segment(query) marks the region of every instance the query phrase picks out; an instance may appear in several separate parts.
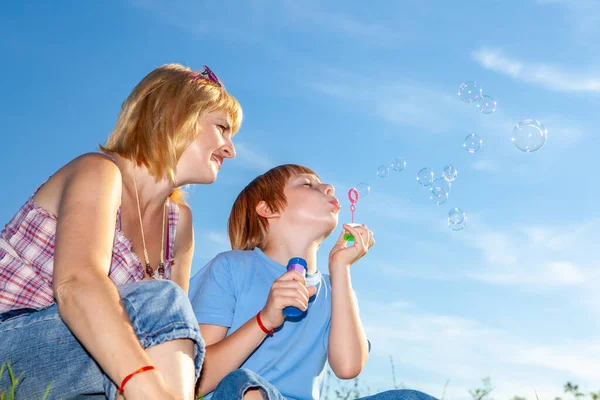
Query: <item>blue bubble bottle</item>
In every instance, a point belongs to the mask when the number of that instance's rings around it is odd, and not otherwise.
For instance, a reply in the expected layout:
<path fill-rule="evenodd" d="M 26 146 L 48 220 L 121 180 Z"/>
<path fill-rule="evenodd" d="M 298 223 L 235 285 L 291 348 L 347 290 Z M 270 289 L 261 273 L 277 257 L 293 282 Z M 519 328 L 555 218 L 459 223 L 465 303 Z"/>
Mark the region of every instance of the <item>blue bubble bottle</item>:
<path fill-rule="evenodd" d="M 303 258 L 295 257 L 290 259 L 286 267 L 287 271 L 295 270 L 301 274 L 306 278 L 307 270 L 307 263 Z M 297 317 L 302 315 L 303 311 L 296 307 L 289 306 L 284 308 L 283 314 L 289 317 Z"/>

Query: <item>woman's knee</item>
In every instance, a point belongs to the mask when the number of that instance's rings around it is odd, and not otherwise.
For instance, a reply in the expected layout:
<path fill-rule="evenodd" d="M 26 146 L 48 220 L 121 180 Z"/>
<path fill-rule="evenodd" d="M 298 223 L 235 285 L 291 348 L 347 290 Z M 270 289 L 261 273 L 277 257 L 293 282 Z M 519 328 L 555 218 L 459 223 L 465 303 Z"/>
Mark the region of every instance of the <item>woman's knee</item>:
<path fill-rule="evenodd" d="M 197 321 L 194 315 L 192 307 L 186 294 L 176 283 L 168 280 L 154 280 L 139 282 L 120 289 L 122 298 L 130 317 L 144 320 L 145 330 L 155 330 L 145 325 L 151 324 L 154 320 L 162 325 L 176 323 L 187 323 L 191 325 L 197 325 Z"/>
<path fill-rule="evenodd" d="M 148 348 L 165 342 L 178 339 L 192 339 L 195 343 L 195 357 L 197 366 L 202 361 L 205 348 L 191 304 L 185 292 L 174 282 L 166 280 L 154 280 L 150 281 L 144 281 L 118 288 L 124 304 L 133 326 L 143 347 Z"/>

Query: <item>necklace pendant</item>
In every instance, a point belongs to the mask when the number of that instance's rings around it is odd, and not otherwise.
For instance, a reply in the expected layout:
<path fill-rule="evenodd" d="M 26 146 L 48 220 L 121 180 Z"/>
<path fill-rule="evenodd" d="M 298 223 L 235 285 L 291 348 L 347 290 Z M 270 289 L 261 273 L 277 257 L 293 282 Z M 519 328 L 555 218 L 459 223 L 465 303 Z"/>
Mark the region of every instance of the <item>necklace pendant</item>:
<path fill-rule="evenodd" d="M 161 262 L 159 265 L 158 270 L 159 277 L 162 279 L 164 276 L 165 269 L 164 267 L 164 263 Z"/>
<path fill-rule="evenodd" d="M 146 273 L 151 277 L 155 276 L 154 275 L 154 272 L 152 268 L 151 267 L 150 263 L 147 263 L 145 267 Z"/>

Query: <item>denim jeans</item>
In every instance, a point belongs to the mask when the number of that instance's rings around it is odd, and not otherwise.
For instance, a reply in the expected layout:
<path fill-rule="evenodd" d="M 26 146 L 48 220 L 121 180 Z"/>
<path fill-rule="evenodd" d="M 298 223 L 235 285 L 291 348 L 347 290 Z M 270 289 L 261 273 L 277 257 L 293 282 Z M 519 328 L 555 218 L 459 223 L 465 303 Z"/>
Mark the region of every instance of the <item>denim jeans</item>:
<path fill-rule="evenodd" d="M 90 395 L 98 395 L 102 398 L 116 399 L 117 386 L 105 374 L 64 323 L 58 313 L 57 304 L 41 310 L 27 310 L 0 314 L 0 363 L 9 362 L 17 377 L 22 374 L 22 378 L 16 389 L 16 399 L 41 399 L 44 392 L 50 383 L 53 384 L 47 399 L 63 399 L 86 398 Z M 197 378 L 200 372 L 205 350 L 205 346 L 200 334 L 197 322 L 186 294 L 177 284 L 167 280 L 147 280 L 117 287 L 133 327 L 143 348 L 151 347 L 172 340 L 186 338 L 195 341 L 194 358 Z M 0 380 L 0 392 L 8 392 L 10 381 L 6 369 Z"/>
<path fill-rule="evenodd" d="M 258 389 L 266 400 L 290 400 L 285 397 L 272 385 L 257 374 L 247 369 L 238 369 L 227 375 L 219 384 L 212 394 L 211 400 L 231 400 L 242 399 L 245 392 L 249 389 Z M 404 389 L 400 390 L 391 390 L 358 399 L 356 400 L 438 400 L 433 397 L 422 392 L 411 390 Z"/>

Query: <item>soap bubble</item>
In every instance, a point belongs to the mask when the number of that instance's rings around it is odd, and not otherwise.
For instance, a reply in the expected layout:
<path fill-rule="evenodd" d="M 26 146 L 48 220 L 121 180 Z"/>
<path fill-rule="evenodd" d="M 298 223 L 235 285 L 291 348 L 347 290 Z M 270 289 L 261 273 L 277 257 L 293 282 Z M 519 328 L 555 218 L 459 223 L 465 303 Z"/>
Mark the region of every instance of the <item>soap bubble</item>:
<path fill-rule="evenodd" d="M 518 123 L 517 123 L 513 130 L 512 143 L 520 150 L 524 152 L 533 152 L 541 148 L 545 144 L 547 137 L 547 130 L 542 123 L 536 120 L 527 119 Z"/>
<path fill-rule="evenodd" d="M 463 101 L 467 103 L 471 103 L 477 101 L 481 97 L 482 93 L 482 89 L 476 81 L 466 81 L 461 84 L 458 93 L 459 98 Z"/>
<path fill-rule="evenodd" d="M 497 104 L 495 100 L 491 96 L 487 95 L 483 95 L 478 99 L 477 104 L 477 108 L 484 114 L 490 114 L 494 112 L 495 112 Z"/>
<path fill-rule="evenodd" d="M 393 161 L 391 165 L 391 166 L 393 170 L 398 172 L 402 171 L 405 167 L 406 166 L 406 162 L 403 158 L 399 157 L 395 157 Z"/>
<path fill-rule="evenodd" d="M 369 195 L 370 191 L 370 186 L 366 183 L 360 183 L 355 186 L 355 188 L 359 194 L 359 200 Z"/>
<path fill-rule="evenodd" d="M 435 203 L 436 205 L 440 205 L 446 202 L 448 198 L 449 194 L 449 192 L 447 188 L 442 185 L 434 184 L 431 189 L 430 192 L 430 197 L 431 201 Z"/>
<path fill-rule="evenodd" d="M 453 230 L 457 231 L 462 229 L 466 226 L 467 218 L 464 212 L 459 208 L 454 208 L 448 212 L 448 226 Z"/>
<path fill-rule="evenodd" d="M 455 167 L 452 165 L 446 165 L 442 173 L 443 178 L 447 181 L 450 182 L 454 181 L 457 175 L 457 171 Z"/>
<path fill-rule="evenodd" d="M 382 165 L 378 167 L 377 171 L 377 175 L 382 178 L 384 178 L 388 176 L 389 172 L 389 167 L 386 165 Z"/>
<path fill-rule="evenodd" d="M 482 140 L 478 135 L 474 134 L 471 134 L 466 137 L 465 137 L 464 141 L 463 146 L 467 152 L 472 153 L 474 153 L 480 150 L 482 146 Z"/>
<path fill-rule="evenodd" d="M 432 170 L 428 168 L 422 168 L 417 174 L 417 178 L 416 178 L 418 182 L 421 186 L 426 187 L 430 186 L 434 181 L 434 174 Z"/>

